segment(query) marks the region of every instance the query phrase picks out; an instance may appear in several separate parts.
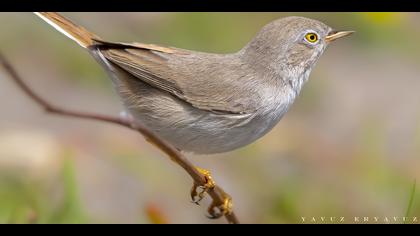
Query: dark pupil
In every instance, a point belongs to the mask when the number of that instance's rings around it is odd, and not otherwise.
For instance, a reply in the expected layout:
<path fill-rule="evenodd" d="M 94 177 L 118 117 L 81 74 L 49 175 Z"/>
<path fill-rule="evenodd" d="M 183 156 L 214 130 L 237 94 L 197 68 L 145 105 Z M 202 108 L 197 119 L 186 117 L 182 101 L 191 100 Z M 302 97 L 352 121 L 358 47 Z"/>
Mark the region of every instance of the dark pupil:
<path fill-rule="evenodd" d="M 310 35 L 310 40 L 313 40 L 311 41 L 315 40 L 315 36 L 314 35 Z"/>

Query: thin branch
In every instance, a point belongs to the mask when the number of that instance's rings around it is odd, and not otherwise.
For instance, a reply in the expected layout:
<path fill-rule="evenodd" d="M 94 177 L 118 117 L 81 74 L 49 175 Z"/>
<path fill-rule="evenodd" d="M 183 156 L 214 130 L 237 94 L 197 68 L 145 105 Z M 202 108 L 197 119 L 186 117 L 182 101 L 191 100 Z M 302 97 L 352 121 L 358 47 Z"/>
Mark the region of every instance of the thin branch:
<path fill-rule="evenodd" d="M 78 118 L 87 119 L 117 124 L 133 130 L 137 131 L 143 135 L 147 141 L 154 145 L 169 156 L 172 160 L 183 168 L 191 177 L 196 185 L 203 186 L 206 184 L 207 180 L 180 151 L 165 141 L 158 137 L 142 125 L 123 118 L 75 111 L 64 109 L 51 104 L 34 92 L 22 79 L 14 68 L 3 55 L 0 54 L 0 63 L 20 88 L 33 100 L 47 112 L 54 114 Z M 222 205 L 226 195 L 223 189 L 216 185 L 214 188 L 209 189 L 207 193 L 213 200 L 213 204 L 216 206 Z M 236 224 L 239 222 L 233 210 L 230 214 L 226 214 L 225 217 L 228 222 Z"/>

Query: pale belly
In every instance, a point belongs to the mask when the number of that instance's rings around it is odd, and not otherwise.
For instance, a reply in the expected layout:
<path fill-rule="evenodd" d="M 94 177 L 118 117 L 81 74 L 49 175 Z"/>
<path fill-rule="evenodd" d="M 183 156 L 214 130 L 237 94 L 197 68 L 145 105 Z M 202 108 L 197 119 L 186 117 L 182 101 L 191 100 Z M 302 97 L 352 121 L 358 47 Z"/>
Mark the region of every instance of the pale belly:
<path fill-rule="evenodd" d="M 249 144 L 253 142 L 264 135 L 272 129 L 286 112 L 288 108 L 289 103 L 283 105 L 279 104 L 263 111 L 252 114 L 238 115 L 227 114 L 223 115 L 197 109 L 166 93 L 158 92 L 154 89 L 149 87 L 144 89 L 140 89 L 136 96 L 133 95 L 129 96 L 124 95 L 121 97 L 129 97 L 132 99 L 125 100 L 126 107 L 132 116 L 139 122 L 143 124 L 157 135 L 183 151 L 199 154 L 211 154 L 231 151 Z"/>
<path fill-rule="evenodd" d="M 141 109 L 131 109 L 130 113 L 134 116 L 137 121 L 143 124 L 157 135 L 183 151 L 201 154 L 209 154 L 226 152 L 231 151 L 249 144 L 261 137 L 268 132 L 276 125 L 282 116 L 279 116 L 275 119 L 265 120 L 261 118 L 255 118 L 251 116 L 244 116 L 239 118 L 233 117 L 222 117 L 219 115 L 214 115 L 208 112 L 189 112 L 182 114 L 172 112 L 170 117 L 161 116 L 165 111 L 154 112 L 154 114 L 146 113 Z M 160 115 L 160 120 L 155 116 Z"/>

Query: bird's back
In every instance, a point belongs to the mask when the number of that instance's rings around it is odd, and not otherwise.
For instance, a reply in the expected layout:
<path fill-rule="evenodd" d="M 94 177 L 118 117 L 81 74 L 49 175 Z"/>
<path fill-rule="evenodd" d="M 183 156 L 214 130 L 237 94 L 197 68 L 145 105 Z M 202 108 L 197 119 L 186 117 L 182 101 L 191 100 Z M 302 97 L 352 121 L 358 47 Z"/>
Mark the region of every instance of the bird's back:
<path fill-rule="evenodd" d="M 235 54 L 216 54 L 197 52 L 173 48 L 173 53 L 133 48 L 106 48 L 100 50 L 106 59 L 115 65 L 125 70 L 139 80 L 148 84 L 153 87 L 166 92 L 191 105 L 196 108 L 216 113 L 237 114 L 242 114 L 251 113 L 256 110 L 258 105 L 251 98 L 259 95 L 258 88 L 258 82 L 254 79 L 265 79 L 258 76 L 252 69 Z"/>

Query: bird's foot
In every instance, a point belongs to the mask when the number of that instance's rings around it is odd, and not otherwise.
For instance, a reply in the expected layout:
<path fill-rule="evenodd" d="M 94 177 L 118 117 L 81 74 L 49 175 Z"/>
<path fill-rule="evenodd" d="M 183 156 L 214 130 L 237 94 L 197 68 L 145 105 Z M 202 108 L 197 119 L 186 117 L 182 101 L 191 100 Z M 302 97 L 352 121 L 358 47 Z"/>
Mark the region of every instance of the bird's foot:
<path fill-rule="evenodd" d="M 217 204 L 214 200 L 212 203 L 209 207 L 208 210 L 209 216 L 207 216 L 208 218 L 213 219 L 217 219 L 225 215 L 230 215 L 233 211 L 233 205 L 231 196 L 226 193 L 223 192 L 223 195 L 224 199 L 222 204 Z"/>
<path fill-rule="evenodd" d="M 203 174 L 206 181 L 207 182 L 203 185 L 200 185 L 196 183 L 195 182 L 191 190 L 191 194 L 192 202 L 198 205 L 199 205 L 199 202 L 204 198 L 204 194 L 209 190 L 214 188 L 216 185 L 211 175 L 210 171 L 200 168 L 196 167 L 197 170 L 202 174 Z M 198 193 L 197 188 L 199 188 L 201 189 Z"/>
<path fill-rule="evenodd" d="M 195 182 L 191 190 L 191 196 L 193 203 L 199 205 L 199 203 L 204 197 L 205 193 L 207 193 L 211 189 L 213 189 L 217 186 L 211 175 L 210 171 L 200 168 L 196 168 L 200 173 L 204 175 L 206 182 L 204 185 L 199 185 Z M 217 219 L 225 215 L 231 215 L 233 207 L 232 200 L 231 196 L 223 191 L 222 189 L 218 188 L 222 193 L 224 199 L 222 203 L 214 201 L 212 202 L 207 211 L 209 215 L 208 218 L 213 219 Z M 200 187 L 200 191 L 196 190 Z"/>

